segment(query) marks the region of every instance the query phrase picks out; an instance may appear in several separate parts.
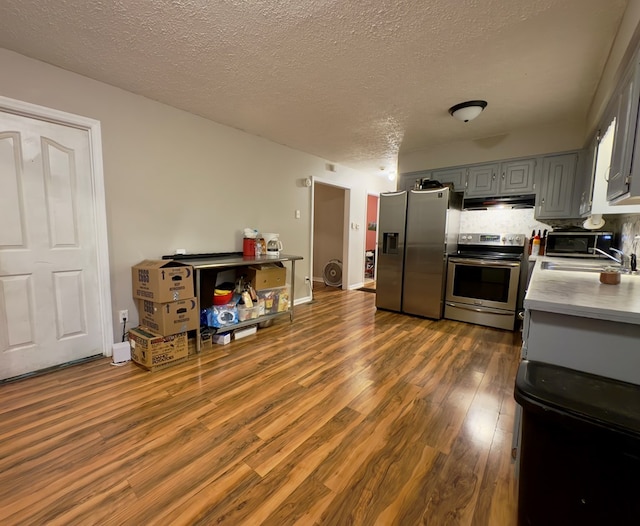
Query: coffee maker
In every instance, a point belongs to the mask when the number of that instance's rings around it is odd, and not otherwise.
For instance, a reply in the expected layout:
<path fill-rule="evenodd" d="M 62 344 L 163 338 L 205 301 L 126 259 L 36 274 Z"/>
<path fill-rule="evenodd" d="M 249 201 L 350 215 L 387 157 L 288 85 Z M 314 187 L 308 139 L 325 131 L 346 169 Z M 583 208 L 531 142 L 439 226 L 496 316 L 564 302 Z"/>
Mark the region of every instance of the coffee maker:
<path fill-rule="evenodd" d="M 279 233 L 263 233 L 262 235 L 265 241 L 266 247 L 266 255 L 273 257 L 279 257 L 280 253 L 283 249 L 282 243 L 279 239 Z"/>

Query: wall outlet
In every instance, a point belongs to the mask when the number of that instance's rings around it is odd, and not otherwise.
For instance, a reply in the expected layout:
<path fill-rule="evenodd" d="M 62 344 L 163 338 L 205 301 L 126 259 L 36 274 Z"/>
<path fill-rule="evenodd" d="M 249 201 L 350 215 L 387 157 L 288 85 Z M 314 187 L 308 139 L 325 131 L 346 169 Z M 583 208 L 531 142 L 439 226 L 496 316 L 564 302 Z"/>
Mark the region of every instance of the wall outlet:
<path fill-rule="evenodd" d="M 119 320 L 121 323 L 129 319 L 128 312 L 128 310 L 121 310 L 118 312 Z"/>

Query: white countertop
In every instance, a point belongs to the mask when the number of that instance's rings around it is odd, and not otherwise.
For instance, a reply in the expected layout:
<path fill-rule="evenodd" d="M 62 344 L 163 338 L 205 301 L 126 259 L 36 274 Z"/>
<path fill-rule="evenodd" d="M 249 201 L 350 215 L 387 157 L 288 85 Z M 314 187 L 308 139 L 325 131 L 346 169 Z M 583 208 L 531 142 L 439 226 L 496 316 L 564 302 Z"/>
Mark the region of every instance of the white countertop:
<path fill-rule="evenodd" d="M 620 285 L 610 285 L 599 283 L 599 272 L 585 272 L 543 269 L 541 264 L 546 261 L 577 265 L 607 264 L 601 260 L 569 260 L 565 258 L 538 256 L 524 302 L 524 308 L 570 315 L 636 324 L 640 324 L 640 274 L 622 274 Z"/>

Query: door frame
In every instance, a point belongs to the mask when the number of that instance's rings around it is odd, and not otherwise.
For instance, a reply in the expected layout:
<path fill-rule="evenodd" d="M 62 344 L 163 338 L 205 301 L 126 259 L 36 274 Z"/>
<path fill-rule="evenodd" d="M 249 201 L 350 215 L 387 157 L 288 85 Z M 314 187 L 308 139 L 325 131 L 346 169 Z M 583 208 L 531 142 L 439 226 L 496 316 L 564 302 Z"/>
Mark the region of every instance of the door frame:
<path fill-rule="evenodd" d="M 379 219 L 380 197 L 380 192 L 368 191 L 366 195 L 367 202 L 365 208 L 364 234 L 365 252 L 366 250 L 366 234 L 368 227 L 368 200 L 369 196 L 377 197 L 376 216 L 376 238 L 374 250 L 374 282 L 377 277 L 378 249 L 378 231 L 377 227 Z M 365 266 L 366 264 L 366 255 L 365 257 Z"/>
<path fill-rule="evenodd" d="M 310 260 L 310 267 L 311 279 L 313 279 L 314 259 L 313 260 L 314 248 L 315 208 L 315 185 L 317 183 L 338 188 L 344 191 L 344 217 L 343 232 L 342 263 L 343 277 L 341 289 L 348 290 L 349 286 L 348 274 L 349 264 L 349 238 L 351 188 L 342 184 L 316 176 L 312 176 L 311 209 L 311 219 L 310 223 L 311 227 Z"/>
<path fill-rule="evenodd" d="M 106 207 L 105 199 L 101 128 L 100 121 L 38 105 L 9 98 L 0 95 L 0 110 L 7 113 L 64 126 L 76 128 L 87 131 L 89 139 L 91 170 L 92 195 L 95 224 L 94 236 L 96 243 L 96 247 L 98 283 L 98 297 L 100 312 L 100 325 L 102 329 L 103 356 L 111 356 L 113 341 L 113 323 L 111 315 L 111 296 Z"/>

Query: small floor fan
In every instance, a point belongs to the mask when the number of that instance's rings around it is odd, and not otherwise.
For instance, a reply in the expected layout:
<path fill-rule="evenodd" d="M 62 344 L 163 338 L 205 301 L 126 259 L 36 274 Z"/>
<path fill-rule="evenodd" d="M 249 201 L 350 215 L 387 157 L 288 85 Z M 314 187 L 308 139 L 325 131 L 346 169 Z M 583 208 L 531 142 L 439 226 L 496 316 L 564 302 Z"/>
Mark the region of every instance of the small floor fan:
<path fill-rule="evenodd" d="M 325 285 L 333 287 L 340 287 L 342 284 L 342 262 L 337 259 L 333 259 L 326 263 L 323 272 L 323 278 Z"/>

